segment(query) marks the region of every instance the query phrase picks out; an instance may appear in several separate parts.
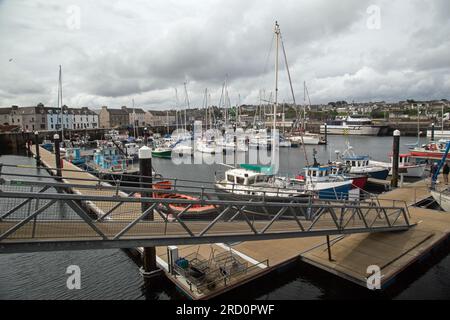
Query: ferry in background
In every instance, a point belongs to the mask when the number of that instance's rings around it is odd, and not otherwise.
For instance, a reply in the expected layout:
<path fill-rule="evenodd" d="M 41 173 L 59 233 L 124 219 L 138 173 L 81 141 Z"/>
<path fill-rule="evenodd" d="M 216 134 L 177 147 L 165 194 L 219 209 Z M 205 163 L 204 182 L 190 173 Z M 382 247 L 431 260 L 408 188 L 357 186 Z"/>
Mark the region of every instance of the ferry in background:
<path fill-rule="evenodd" d="M 339 118 L 335 120 L 327 121 L 327 134 L 344 135 L 358 135 L 377 136 L 381 129 L 381 127 L 373 124 L 371 118 L 364 118 L 347 116 L 349 117 Z M 320 133 L 323 134 L 325 133 L 325 125 L 320 125 Z"/>

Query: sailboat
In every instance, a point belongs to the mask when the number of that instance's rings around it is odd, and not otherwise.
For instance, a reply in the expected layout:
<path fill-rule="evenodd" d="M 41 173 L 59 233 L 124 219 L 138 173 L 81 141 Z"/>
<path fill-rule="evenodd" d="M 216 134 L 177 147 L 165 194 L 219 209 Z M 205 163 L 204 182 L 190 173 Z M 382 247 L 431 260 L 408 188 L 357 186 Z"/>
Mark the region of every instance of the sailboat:
<path fill-rule="evenodd" d="M 270 202 L 290 202 L 295 201 L 297 202 L 308 201 L 309 197 L 309 193 L 305 191 L 304 186 L 298 185 L 293 185 L 288 181 L 276 177 L 272 171 L 273 167 L 254 164 L 241 164 L 239 167 L 226 170 L 223 179 L 216 179 L 215 187 L 219 198 L 226 199 L 256 199 L 260 198 Z M 275 97 L 273 105 L 273 117 L 272 138 L 268 139 L 267 131 L 262 131 L 261 134 L 262 141 L 270 141 L 275 139 L 276 121 L 278 102 L 278 54 L 281 35 L 280 29 L 278 23 L 275 23 L 276 47 L 275 74 Z M 265 214 L 260 212 L 261 208 L 256 208 L 249 207 L 246 211 L 256 212 L 258 214 Z M 278 212 L 279 208 L 275 206 L 269 208 L 266 214 Z M 257 146 L 261 146 L 260 141 L 255 141 Z M 275 157 L 275 152 L 272 152 L 272 156 Z M 250 138 L 250 144 L 253 142 Z"/>

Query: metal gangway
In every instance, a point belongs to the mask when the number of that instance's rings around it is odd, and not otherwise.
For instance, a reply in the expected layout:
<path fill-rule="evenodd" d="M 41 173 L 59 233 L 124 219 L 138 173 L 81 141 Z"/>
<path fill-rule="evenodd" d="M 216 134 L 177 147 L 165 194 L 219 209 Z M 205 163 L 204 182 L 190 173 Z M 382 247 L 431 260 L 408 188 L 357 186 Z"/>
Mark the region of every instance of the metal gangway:
<path fill-rule="evenodd" d="M 408 230 L 412 226 L 405 202 L 390 200 L 389 205 L 381 205 L 380 198 L 369 198 L 361 201 L 353 199 L 325 200 L 318 199 L 312 195 L 306 197 L 278 198 L 248 196 L 235 199 L 224 199 L 223 194 L 211 187 L 187 185 L 180 182 L 167 189 L 156 188 L 157 178 L 145 185 L 145 177 L 136 177 L 142 181 L 129 184 L 119 184 L 116 180 L 107 182 L 101 179 L 90 180 L 83 178 L 71 178 L 70 183 L 61 178 L 38 176 L 24 174 L 2 172 L 0 183 L 0 253 L 93 249 L 124 248 L 213 243 L 222 242 L 226 243 L 300 237 L 307 237 Z M 207 206 L 215 210 L 204 215 L 193 215 L 192 211 Z M 189 190 L 189 197 L 181 198 L 172 196 Z"/>

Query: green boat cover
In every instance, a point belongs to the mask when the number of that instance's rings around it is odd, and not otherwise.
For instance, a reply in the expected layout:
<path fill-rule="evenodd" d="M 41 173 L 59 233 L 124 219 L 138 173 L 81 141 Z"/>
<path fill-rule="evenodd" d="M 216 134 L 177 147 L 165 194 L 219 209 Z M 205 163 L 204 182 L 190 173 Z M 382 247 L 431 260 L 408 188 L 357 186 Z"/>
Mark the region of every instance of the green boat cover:
<path fill-rule="evenodd" d="M 270 175 L 273 174 L 273 171 L 271 166 L 267 166 L 255 164 L 240 164 L 240 168 L 253 171 Z"/>

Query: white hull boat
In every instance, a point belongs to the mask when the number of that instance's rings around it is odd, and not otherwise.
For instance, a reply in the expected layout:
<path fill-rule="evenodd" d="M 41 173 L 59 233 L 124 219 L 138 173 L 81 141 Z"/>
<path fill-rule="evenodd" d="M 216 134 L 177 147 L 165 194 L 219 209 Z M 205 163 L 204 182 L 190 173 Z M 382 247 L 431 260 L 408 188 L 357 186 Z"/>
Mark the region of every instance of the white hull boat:
<path fill-rule="evenodd" d="M 318 145 L 320 142 L 320 136 L 318 135 L 307 133 L 303 135 L 303 143 L 306 145 Z M 289 137 L 289 140 L 294 143 L 301 145 L 302 143 L 302 136 L 298 135 L 299 136 L 293 136 Z"/>
<path fill-rule="evenodd" d="M 444 211 L 449 212 L 450 212 L 450 195 L 448 191 L 439 192 L 434 190 L 432 190 L 430 191 L 433 198 L 440 206 Z"/>

